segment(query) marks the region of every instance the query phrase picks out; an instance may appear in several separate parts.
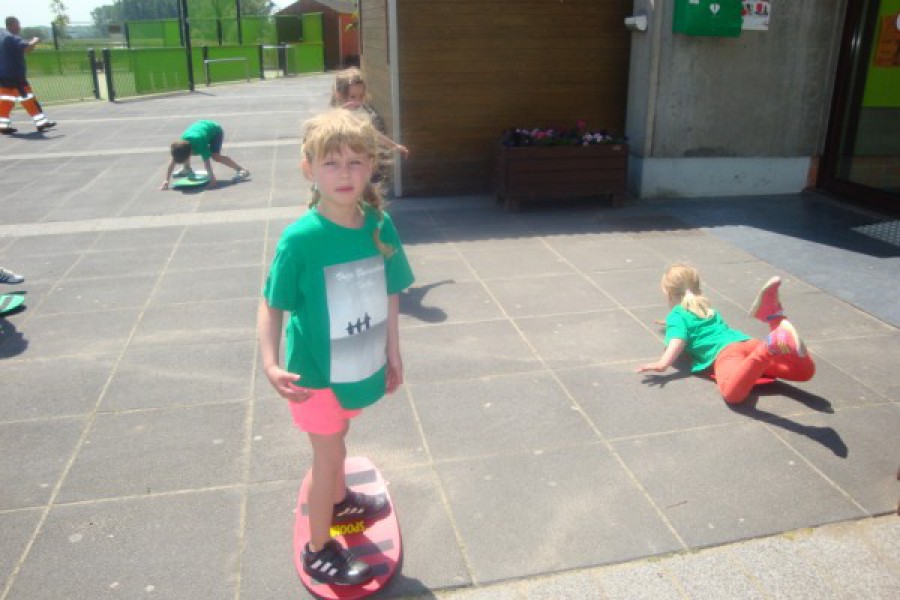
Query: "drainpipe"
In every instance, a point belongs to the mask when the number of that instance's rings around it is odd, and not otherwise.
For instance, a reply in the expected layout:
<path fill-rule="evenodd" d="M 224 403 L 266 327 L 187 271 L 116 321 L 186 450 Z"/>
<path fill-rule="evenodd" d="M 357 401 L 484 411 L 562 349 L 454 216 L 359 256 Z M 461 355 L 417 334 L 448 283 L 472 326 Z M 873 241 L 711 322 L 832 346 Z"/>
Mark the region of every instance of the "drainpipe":
<path fill-rule="evenodd" d="M 400 143 L 401 137 L 400 85 L 399 76 L 398 27 L 397 0 L 388 0 L 388 28 L 389 46 L 388 50 L 389 56 L 390 81 L 392 104 L 392 139 Z M 402 197 L 403 193 L 402 178 L 402 161 L 398 156 L 393 162 L 393 185 L 395 197 Z"/>

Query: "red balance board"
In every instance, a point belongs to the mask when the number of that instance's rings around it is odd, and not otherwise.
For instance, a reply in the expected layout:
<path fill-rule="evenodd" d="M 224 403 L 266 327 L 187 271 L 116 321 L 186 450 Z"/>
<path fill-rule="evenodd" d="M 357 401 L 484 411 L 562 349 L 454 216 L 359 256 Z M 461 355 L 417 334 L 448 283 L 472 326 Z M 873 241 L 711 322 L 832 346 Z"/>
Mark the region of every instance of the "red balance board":
<path fill-rule="evenodd" d="M 299 492 L 294 530 L 294 558 L 295 566 L 303 583 L 314 596 L 328 600 L 343 599 L 350 600 L 364 598 L 380 590 L 397 571 L 402 555 L 400 529 L 387 487 L 381 474 L 369 459 L 364 457 L 352 457 L 345 460 L 346 484 L 353 490 L 371 495 L 383 494 L 387 499 L 389 506 L 387 513 L 372 521 L 359 520 L 332 526 L 331 535 L 344 546 L 350 548 L 358 558 L 372 566 L 375 577 L 364 585 L 346 586 L 323 584 L 309 577 L 303 570 L 303 550 L 310 537 L 307 501 L 312 471 L 306 473 Z"/>

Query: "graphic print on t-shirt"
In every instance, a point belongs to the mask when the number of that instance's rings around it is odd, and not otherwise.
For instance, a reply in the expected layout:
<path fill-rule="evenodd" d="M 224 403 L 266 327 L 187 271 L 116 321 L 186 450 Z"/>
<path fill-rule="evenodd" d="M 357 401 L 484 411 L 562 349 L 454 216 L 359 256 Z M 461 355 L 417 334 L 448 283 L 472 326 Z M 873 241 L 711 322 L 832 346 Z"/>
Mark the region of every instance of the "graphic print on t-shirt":
<path fill-rule="evenodd" d="M 388 310 L 384 261 L 381 255 L 325 268 L 326 293 L 330 323 L 331 355 L 331 383 L 350 383 L 366 379 L 383 367 L 386 361 L 385 354 Z"/>

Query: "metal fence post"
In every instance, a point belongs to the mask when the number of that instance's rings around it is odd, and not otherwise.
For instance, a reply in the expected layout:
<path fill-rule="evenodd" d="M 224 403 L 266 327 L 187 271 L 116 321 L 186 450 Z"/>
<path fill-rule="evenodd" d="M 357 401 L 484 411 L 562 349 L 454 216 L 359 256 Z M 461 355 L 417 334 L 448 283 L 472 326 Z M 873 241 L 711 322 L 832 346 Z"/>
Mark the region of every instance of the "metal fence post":
<path fill-rule="evenodd" d="M 244 42 L 243 37 L 242 25 L 241 21 L 242 13 L 241 3 L 240 0 L 235 0 L 236 15 L 237 27 L 238 45 L 243 45 Z"/>
<path fill-rule="evenodd" d="M 195 91 L 195 84 L 193 68 L 192 45 L 191 41 L 190 24 L 187 0 L 179 0 L 178 6 L 179 10 L 179 16 L 181 27 L 183 43 L 185 48 L 186 56 L 189 91 Z"/>
<path fill-rule="evenodd" d="M 201 53 L 202 59 L 204 66 L 204 71 L 206 83 L 206 86 L 209 87 L 211 83 L 210 79 L 210 75 L 208 59 L 209 59 L 208 46 L 204 45 L 201 49 Z"/>
<path fill-rule="evenodd" d="M 282 69 L 284 77 L 288 77 L 287 47 L 282 43 L 278 48 L 278 57 L 279 67 Z"/>
<path fill-rule="evenodd" d="M 93 90 L 95 99 L 100 100 L 101 96 L 100 92 L 99 81 L 97 74 L 97 62 L 95 50 L 92 48 L 88 48 L 88 60 L 92 78 Z"/>
<path fill-rule="evenodd" d="M 258 44 L 258 52 L 260 71 L 260 79 L 265 81 L 265 70 L 264 53 L 264 49 L 262 44 Z"/>
<path fill-rule="evenodd" d="M 109 48 L 104 48 L 102 51 L 108 98 L 110 102 L 115 102 L 115 89 L 113 79 L 113 75 L 111 53 Z"/>

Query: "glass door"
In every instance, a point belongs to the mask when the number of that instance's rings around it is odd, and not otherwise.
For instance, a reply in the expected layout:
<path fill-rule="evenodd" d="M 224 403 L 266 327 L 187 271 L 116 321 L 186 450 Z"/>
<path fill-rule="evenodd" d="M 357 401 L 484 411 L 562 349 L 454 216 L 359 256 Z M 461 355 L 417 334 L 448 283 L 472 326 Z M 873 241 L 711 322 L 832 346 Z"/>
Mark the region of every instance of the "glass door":
<path fill-rule="evenodd" d="M 818 186 L 852 200 L 885 208 L 893 212 L 900 212 L 900 0 L 864 0 L 848 3 L 847 14 L 826 146 L 822 161 Z"/>

